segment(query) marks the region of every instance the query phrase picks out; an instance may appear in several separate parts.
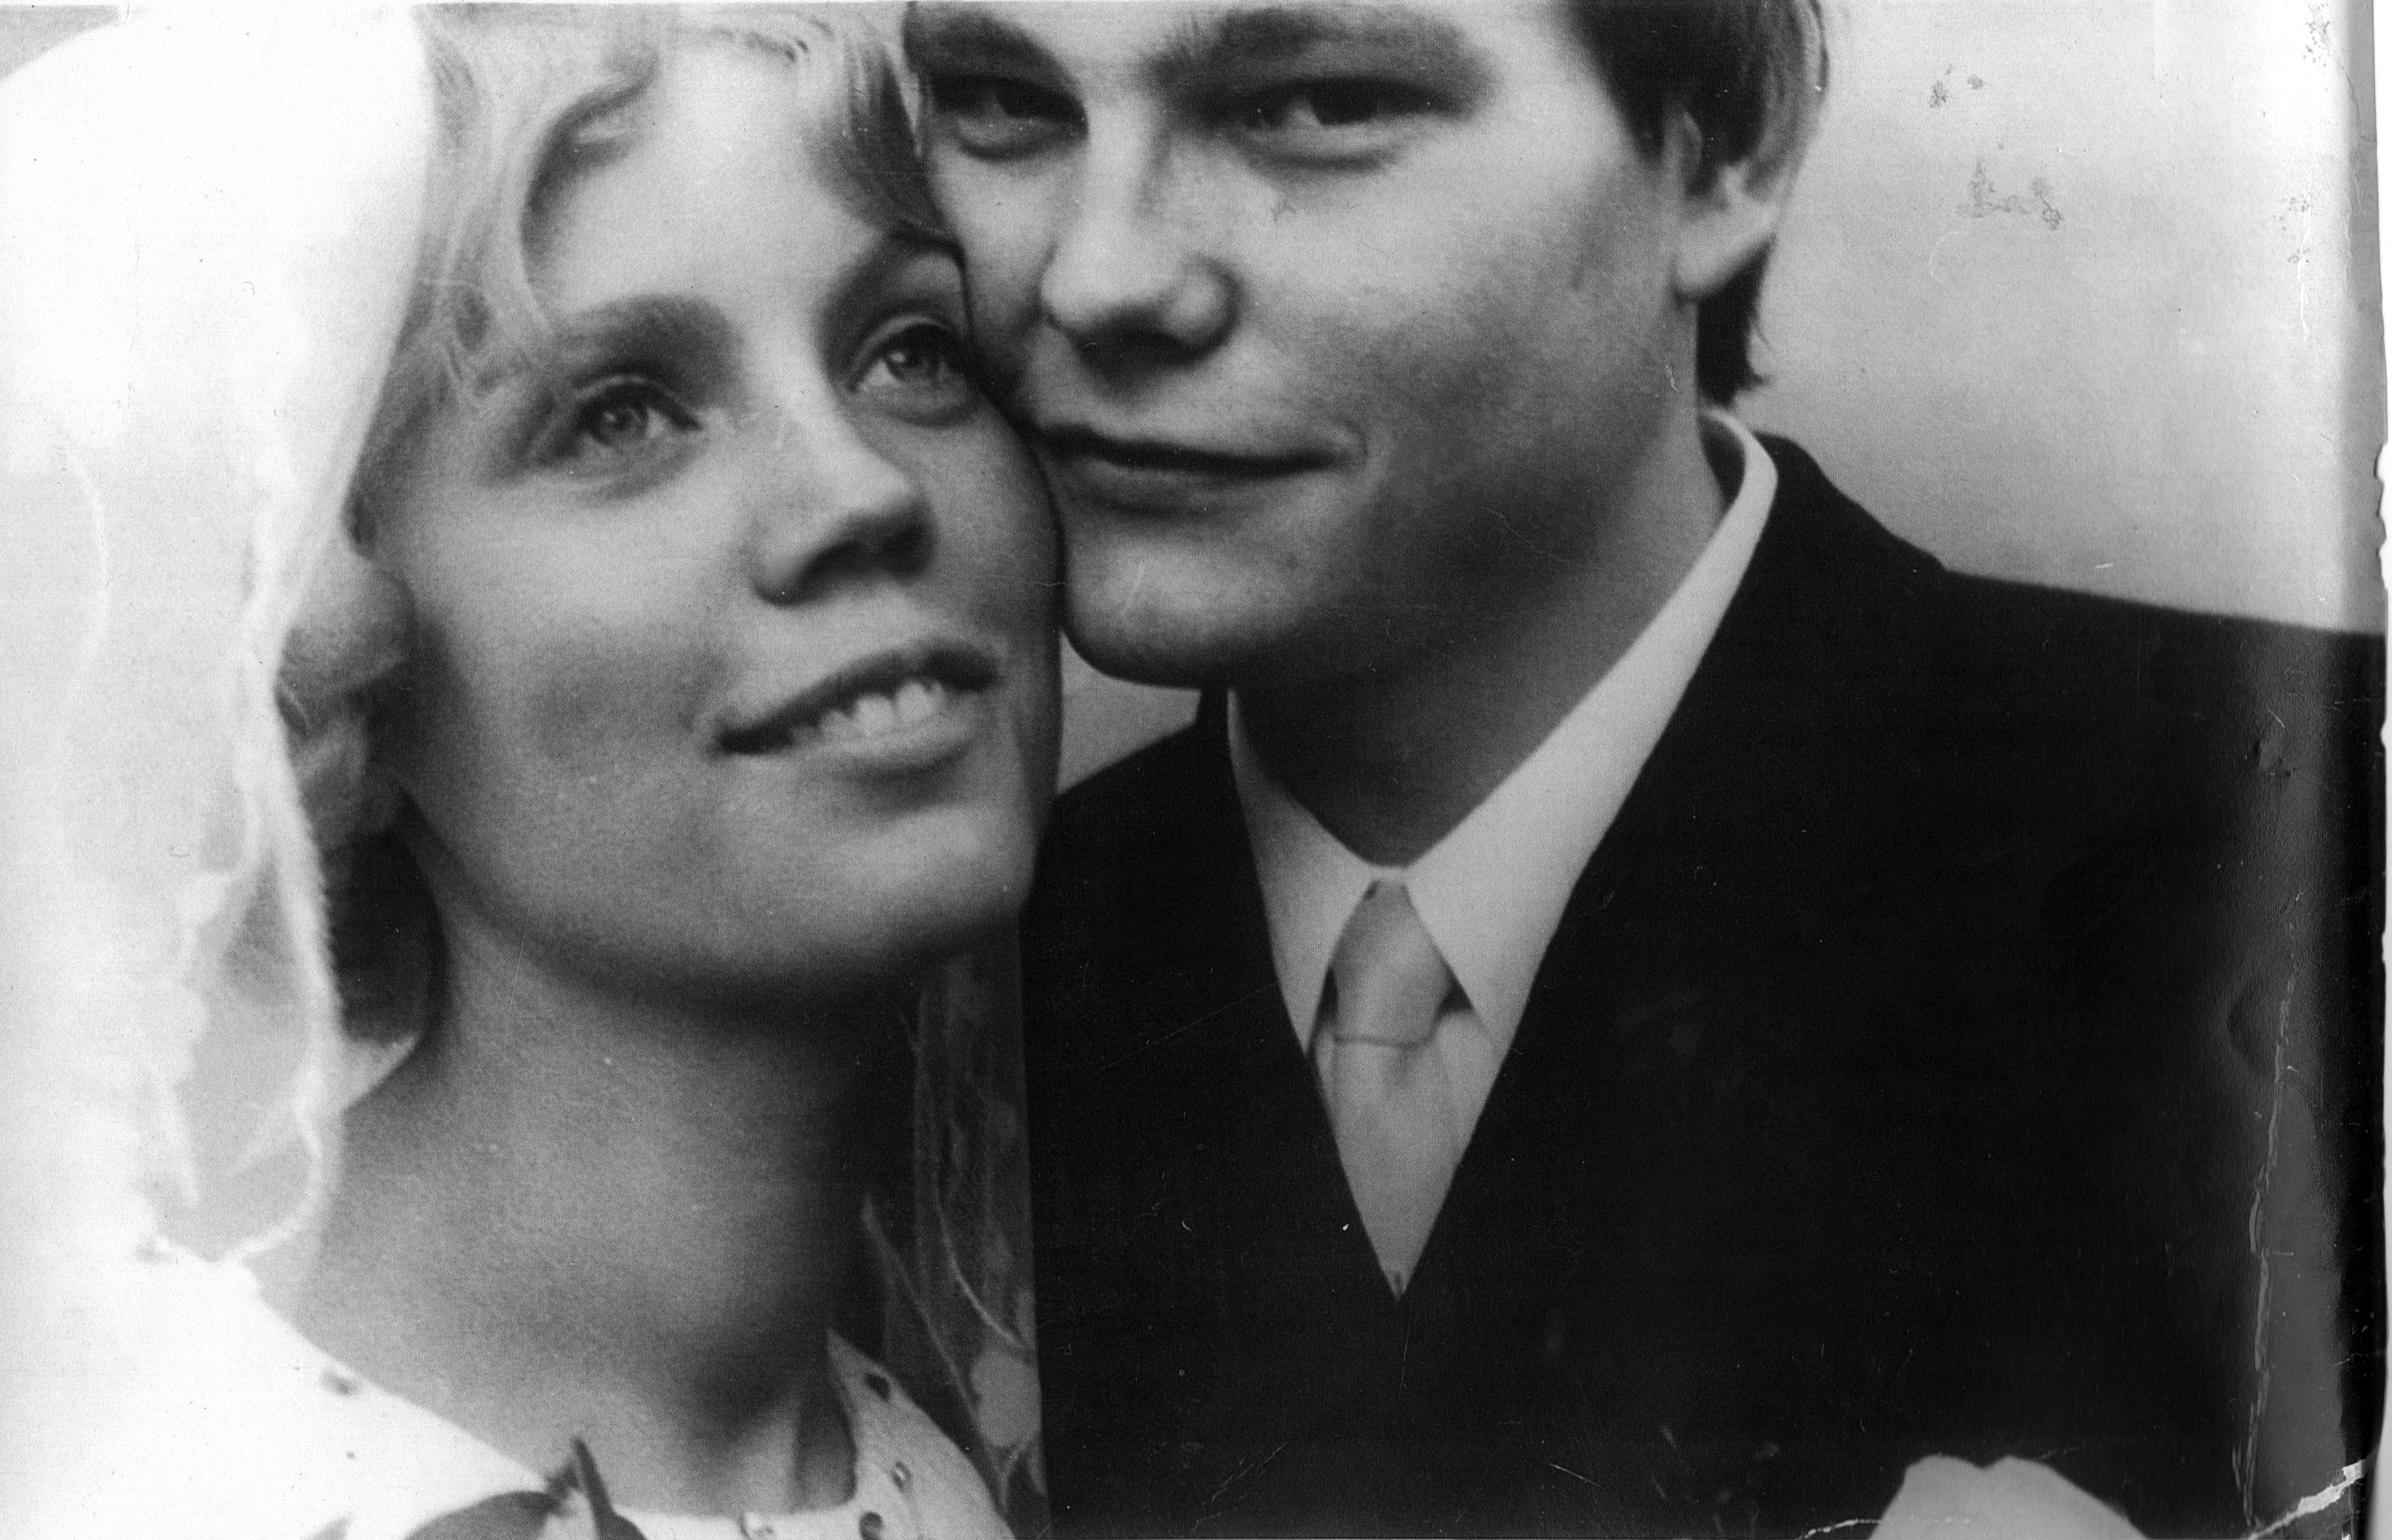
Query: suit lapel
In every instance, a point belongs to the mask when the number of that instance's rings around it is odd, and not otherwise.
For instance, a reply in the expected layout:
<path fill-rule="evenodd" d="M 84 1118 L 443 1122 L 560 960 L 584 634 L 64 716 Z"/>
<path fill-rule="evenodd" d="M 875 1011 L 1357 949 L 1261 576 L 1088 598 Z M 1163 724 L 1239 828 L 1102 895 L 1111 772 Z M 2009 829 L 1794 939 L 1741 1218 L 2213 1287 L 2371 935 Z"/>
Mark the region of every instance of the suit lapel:
<path fill-rule="evenodd" d="M 1092 1024 L 1086 1101 L 1139 1111 L 1122 1127 L 1127 1203 L 1153 1215 L 1156 1241 L 1175 1255 L 1177 1280 L 1209 1309 L 1271 1314 L 1295 1307 L 1319 1312 L 1326 1295 L 1340 1312 L 1367 1314 L 1387 1295 L 1358 1219 L 1312 1073 L 1287 1019 L 1272 956 L 1261 894 L 1227 755 L 1223 702 L 1212 695 L 1160 774 L 1136 836 L 1110 835 L 1112 843 L 1178 879 L 1163 894 L 1138 883 L 1083 901 L 1101 912 L 1109 938 L 1086 951 L 1116 973 L 1089 991 L 1109 1014 Z"/>
<path fill-rule="evenodd" d="M 1879 791 L 1902 756 L 1908 687 L 1891 676 L 1918 653 L 1909 628 L 1937 569 L 1840 498 L 1798 449 L 1773 442 L 1781 492 L 1739 589 L 1670 721 L 1573 890 L 1422 1265 L 1424 1284 L 1486 1257 L 1498 1236 L 1554 1236 L 1543 1268 L 1504 1265 L 1519 1292 L 1599 1298 L 1610 1285 L 1588 1273 L 1598 1252 L 1651 1247 L 1657 1218 L 1624 1200 L 1704 1158 L 1689 1135 L 1763 1055 L 1833 1052 L 1813 1021 L 1800 1042 L 1770 1040 L 1769 984 L 1800 964 L 1778 954 L 1786 926 L 1814 904 L 1820 888 L 1866 882 L 1865 874 L 1828 872 L 1852 843 L 1824 837 L 1853 795 Z"/>
<path fill-rule="evenodd" d="M 1272 1266 L 1283 1272 L 1288 1257 L 1321 1258 L 1326 1274 L 1301 1280 L 1255 1275 L 1245 1282 L 1268 1293 L 1300 1295 L 1325 1285 L 1332 1287 L 1341 1309 L 1371 1314 L 1389 1302 L 1348 1186 L 1314 1075 L 1289 1022 L 1269 942 L 1266 912 L 1226 748 L 1226 711 L 1218 694 L 1208 696 L 1198 725 L 1205 753 L 1192 798 L 1206 809 L 1204 838 L 1221 863 L 1212 891 L 1221 902 L 1223 971 L 1207 1007 L 1216 1023 L 1194 1029 L 1207 1039 L 1205 1067 L 1190 1070 L 1222 1077 L 1214 1082 L 1235 1090 L 1224 1130 L 1220 1191 L 1269 1192 L 1271 1202 L 1219 1216 L 1226 1228 L 1238 1238 L 1232 1252 L 1280 1259 Z"/>

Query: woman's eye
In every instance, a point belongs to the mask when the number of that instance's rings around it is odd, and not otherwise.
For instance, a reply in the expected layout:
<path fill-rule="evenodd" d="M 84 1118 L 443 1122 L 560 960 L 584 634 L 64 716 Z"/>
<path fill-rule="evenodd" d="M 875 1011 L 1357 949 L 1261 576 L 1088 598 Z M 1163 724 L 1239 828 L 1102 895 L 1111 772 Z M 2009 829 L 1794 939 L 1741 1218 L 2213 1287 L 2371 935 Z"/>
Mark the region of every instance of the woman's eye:
<path fill-rule="evenodd" d="M 970 398 L 974 389 L 963 342 L 956 332 L 939 322 L 916 321 L 891 333 L 871 352 L 858 390 L 908 411 L 943 411 Z"/>
<path fill-rule="evenodd" d="M 1077 103 L 1066 94 L 1010 77 L 934 73 L 924 83 L 936 123 L 953 133 L 959 145 L 970 154 L 999 158 L 1026 153 L 1055 144 L 1076 130 L 1081 117 Z"/>
<path fill-rule="evenodd" d="M 653 380 L 633 377 L 609 380 L 578 393 L 538 447 L 538 458 L 547 463 L 587 464 L 636 454 L 671 437 L 696 430 L 698 419 L 670 392 Z"/>

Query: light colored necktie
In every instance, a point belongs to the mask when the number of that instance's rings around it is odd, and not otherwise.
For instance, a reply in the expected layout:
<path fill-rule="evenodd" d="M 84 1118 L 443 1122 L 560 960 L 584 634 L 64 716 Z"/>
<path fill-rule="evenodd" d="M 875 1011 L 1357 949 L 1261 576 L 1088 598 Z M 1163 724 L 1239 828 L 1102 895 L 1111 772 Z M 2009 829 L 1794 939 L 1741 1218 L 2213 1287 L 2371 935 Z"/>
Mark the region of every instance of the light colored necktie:
<path fill-rule="evenodd" d="M 1342 933 L 1329 965 L 1336 997 L 1313 1035 L 1313 1055 L 1340 1154 L 1364 1227 L 1392 1288 L 1400 1296 L 1423 1249 L 1460 1159 L 1462 1141 L 1454 1126 L 1449 1077 L 1433 1042 L 1438 1015 L 1454 987 L 1454 978 L 1400 882 L 1377 882 L 1366 892 Z"/>

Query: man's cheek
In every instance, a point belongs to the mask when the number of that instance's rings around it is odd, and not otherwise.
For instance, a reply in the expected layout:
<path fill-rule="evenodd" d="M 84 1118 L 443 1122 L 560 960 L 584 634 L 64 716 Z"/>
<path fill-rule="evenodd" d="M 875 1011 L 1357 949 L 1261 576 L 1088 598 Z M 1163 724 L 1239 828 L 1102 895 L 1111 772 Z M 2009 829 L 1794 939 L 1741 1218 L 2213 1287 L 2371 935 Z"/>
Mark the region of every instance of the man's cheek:
<path fill-rule="evenodd" d="M 975 331 L 984 339 L 995 331 L 1018 330 L 1034 305 L 1036 288 L 1066 213 L 1048 198 L 1006 196 L 977 171 L 953 169 L 954 155 L 932 151 L 931 176 L 934 197 L 963 249 L 968 295 Z"/>

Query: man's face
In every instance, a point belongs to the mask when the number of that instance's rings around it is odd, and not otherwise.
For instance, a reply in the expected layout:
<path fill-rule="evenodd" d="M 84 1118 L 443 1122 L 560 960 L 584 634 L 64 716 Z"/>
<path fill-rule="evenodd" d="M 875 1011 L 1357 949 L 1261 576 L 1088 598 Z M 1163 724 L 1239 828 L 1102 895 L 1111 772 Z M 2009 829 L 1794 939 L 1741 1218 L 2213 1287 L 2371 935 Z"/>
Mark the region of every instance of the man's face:
<path fill-rule="evenodd" d="M 1601 549 L 1608 511 L 1630 497 L 1670 397 L 1682 394 L 1693 311 L 1672 284 L 1672 250 L 1682 206 L 1665 162 L 1643 155 L 1557 5 L 1411 0 L 1407 4 L 922 6 L 908 21 L 908 49 L 930 87 L 929 143 L 937 190 L 966 248 L 975 324 L 1003 395 L 1030 430 L 1059 501 L 1067 545 L 1069 629 L 1086 654 L 1111 672 L 1158 682 L 1300 689 L 1407 666 L 1535 599 Z"/>

